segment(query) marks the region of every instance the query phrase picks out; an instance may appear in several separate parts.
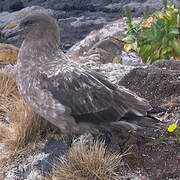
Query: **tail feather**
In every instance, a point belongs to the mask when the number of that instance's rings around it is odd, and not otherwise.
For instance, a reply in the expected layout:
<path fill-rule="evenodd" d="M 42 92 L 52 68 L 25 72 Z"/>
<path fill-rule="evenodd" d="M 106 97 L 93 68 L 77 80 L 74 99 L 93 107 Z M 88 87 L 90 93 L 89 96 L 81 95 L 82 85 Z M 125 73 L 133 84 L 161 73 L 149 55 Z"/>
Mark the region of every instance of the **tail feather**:
<path fill-rule="evenodd" d="M 127 113 L 131 113 L 136 115 L 139 116 L 146 116 L 148 111 L 150 111 L 152 108 L 147 100 L 145 100 L 145 99 L 138 96 L 133 92 L 123 87 L 120 87 L 118 91 L 119 98 L 116 98 L 115 101 L 117 104 L 120 103 L 125 105 Z"/>
<path fill-rule="evenodd" d="M 144 128 L 158 128 L 159 126 L 163 124 L 163 122 L 162 122 L 158 119 L 154 117 L 149 115 L 145 116 L 137 116 L 133 114 L 129 113 L 128 113 L 120 120 L 123 120 L 130 123 L 137 125 Z"/>

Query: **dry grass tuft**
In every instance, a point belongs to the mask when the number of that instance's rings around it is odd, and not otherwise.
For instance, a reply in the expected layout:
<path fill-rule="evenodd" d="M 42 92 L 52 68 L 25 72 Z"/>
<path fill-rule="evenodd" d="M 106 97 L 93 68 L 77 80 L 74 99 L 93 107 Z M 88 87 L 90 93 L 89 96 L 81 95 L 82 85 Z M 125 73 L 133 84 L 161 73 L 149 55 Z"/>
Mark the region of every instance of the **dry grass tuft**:
<path fill-rule="evenodd" d="M 18 92 L 15 80 L 11 75 L 8 75 L 4 73 L 0 73 L 0 93 L 1 97 L 3 95 L 7 96 L 12 95 L 17 95 Z"/>
<path fill-rule="evenodd" d="M 18 48 L 14 46 L 13 45 L 0 43 L 0 64 L 15 64 L 17 59 L 19 48 Z"/>
<path fill-rule="evenodd" d="M 121 160 L 122 156 L 108 152 L 104 144 L 104 143 L 97 141 L 94 145 L 90 146 L 90 148 L 83 144 L 79 144 L 72 147 L 67 153 L 64 157 L 60 158 L 58 163 L 53 170 L 53 174 L 51 178 L 53 180 L 105 180 L 110 179 L 110 178 L 115 172 L 117 170 Z"/>
<path fill-rule="evenodd" d="M 47 121 L 44 120 L 39 116 L 31 110 L 31 109 L 24 101 L 20 96 L 14 78 L 8 75 L 0 73 L 0 127 L 0 142 L 4 144 L 9 150 L 13 150 L 17 149 L 26 145 L 34 139 L 38 139 L 42 133 L 43 131 L 44 135 L 48 128 L 49 130 L 49 125 L 47 125 Z M 9 123 L 5 123 L 3 122 L 5 118 L 8 118 L 10 122 Z"/>
<path fill-rule="evenodd" d="M 21 99 L 17 99 L 14 103 L 14 109 L 6 112 L 7 117 L 11 120 L 10 124 L 6 125 L 6 129 L 4 124 L 0 124 L 0 134 L 0 138 L 5 145 L 9 149 L 16 149 L 22 147 L 23 147 L 33 140 L 33 139 L 37 139 L 42 131 L 45 127 L 47 123 L 42 118 L 32 111 L 30 107 Z M 5 132 L 1 131 L 4 127 L 4 131 Z"/>
<path fill-rule="evenodd" d="M 26 157 L 31 154 L 32 155 L 38 153 L 44 144 L 45 140 L 50 134 L 54 135 L 54 129 L 48 122 L 44 120 L 39 116 L 31 110 L 31 109 L 24 101 L 21 97 L 18 91 L 15 80 L 12 76 L 6 74 L 0 73 L 0 146 L 1 150 L 0 155 L 0 169 L 5 171 L 1 173 L 6 173 L 11 165 L 18 164 L 25 160 Z"/>
<path fill-rule="evenodd" d="M 5 115 L 5 112 L 8 110 L 12 109 L 12 103 L 18 96 L 19 98 L 19 95 L 15 80 L 11 75 L 3 74 L 5 73 L 0 73 L 0 120 L 3 120 Z"/>

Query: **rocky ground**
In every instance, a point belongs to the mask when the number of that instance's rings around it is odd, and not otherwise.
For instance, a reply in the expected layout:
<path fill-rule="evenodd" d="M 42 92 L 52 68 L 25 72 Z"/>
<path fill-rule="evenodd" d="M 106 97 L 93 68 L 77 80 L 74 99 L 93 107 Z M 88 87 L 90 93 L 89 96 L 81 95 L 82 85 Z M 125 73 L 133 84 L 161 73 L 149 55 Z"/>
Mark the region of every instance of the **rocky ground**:
<path fill-rule="evenodd" d="M 7 62 L 16 63 L 18 49 L 23 41 L 17 34 L 17 26 L 21 19 L 32 12 L 41 12 L 49 14 L 58 19 L 61 29 L 62 44 L 60 45 L 72 61 L 76 61 L 102 73 L 113 83 L 125 86 L 148 100 L 157 112 L 153 115 L 165 122 L 172 123 L 177 122 L 180 118 L 180 61 L 168 60 L 160 61 L 152 65 L 143 64 L 138 55 L 132 52 L 128 53 L 123 50 L 123 44 L 121 40 L 124 35 L 124 29 L 125 19 L 122 18 L 122 7 L 126 5 L 130 6 L 136 16 L 139 16 L 148 5 L 151 10 L 161 8 L 161 0 L 151 0 L 125 1 L 115 0 L 111 1 L 99 0 L 98 3 L 94 0 L 88 1 L 60 1 L 54 0 L 50 1 L 42 0 L 9 0 L 0 2 L 0 42 L 0 54 L 1 72 L 15 75 L 16 65 L 5 65 Z M 166 132 L 167 125 L 163 125 L 160 129 L 148 129 L 138 132 L 135 136 L 131 134 L 127 139 L 123 140 L 124 144 L 118 143 L 118 153 L 122 153 L 130 147 L 131 155 L 124 157 L 117 179 L 128 180 L 167 180 L 180 180 L 180 145 L 176 136 L 172 133 Z M 7 159 L 1 162 L 0 169 L 0 179 L 11 180 L 15 179 L 20 180 L 28 179 L 29 180 L 42 179 L 42 173 L 50 171 L 53 163 L 57 161 L 57 156 L 62 156 L 70 146 L 69 138 L 61 139 L 53 138 L 49 136 L 42 139 L 35 143 L 30 143 L 26 148 L 21 150 L 13 155 L 8 160 L 5 148 L 0 144 L 0 158 Z M 13 44 L 9 46 L 4 43 Z M 159 114 L 159 109 L 163 111 Z M 174 3 L 179 4 L 178 0 Z M 8 117 L 6 117 L 5 122 L 7 121 Z"/>
<path fill-rule="evenodd" d="M 150 13 L 162 7 L 161 0 L 132 0 L 134 1 L 126 0 L 100 0 L 97 2 L 94 0 L 75 1 L 69 0 L 2 0 L 0 3 L 0 12 L 3 11 L 0 15 L 0 30 L 4 40 L 2 41 L 16 45 L 19 47 L 22 41 L 13 34 L 16 30 L 16 27 L 8 26 L 6 25 L 11 24 L 15 25 L 26 15 L 33 11 L 35 11 L 47 13 L 58 19 L 61 28 L 62 48 L 66 50 L 76 43 L 83 39 L 87 35 L 93 30 L 97 30 L 102 28 L 105 25 L 109 23 L 122 17 L 123 15 L 123 9 L 126 5 L 130 8 L 135 16 L 140 16 L 144 10 L 148 8 Z M 174 0 L 175 4 L 178 5 L 180 4 L 179 0 Z M 41 6 L 39 7 L 31 7 L 33 6 Z M 39 8 L 41 7 L 46 9 Z"/>

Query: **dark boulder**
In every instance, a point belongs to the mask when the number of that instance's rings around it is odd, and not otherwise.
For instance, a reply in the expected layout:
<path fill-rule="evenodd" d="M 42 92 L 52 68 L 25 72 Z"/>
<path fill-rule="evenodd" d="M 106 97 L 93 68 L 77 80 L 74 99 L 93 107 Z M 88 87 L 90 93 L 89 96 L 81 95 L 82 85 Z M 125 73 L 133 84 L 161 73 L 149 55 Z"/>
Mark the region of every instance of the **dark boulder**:
<path fill-rule="evenodd" d="M 103 9 L 104 7 L 105 6 L 112 2 L 112 0 L 77 0 L 22 0 L 25 6 L 28 6 L 37 5 L 41 6 L 45 8 L 50 8 L 56 10 L 64 10 L 69 11 L 73 10 L 92 11 L 98 11 Z M 113 0 L 113 2 L 117 2 L 120 0 Z"/>
<path fill-rule="evenodd" d="M 22 1 L 20 0 L 1 0 L 0 3 L 0 12 L 3 11 L 11 11 L 9 12 L 14 11 L 20 10 L 25 7 L 24 6 L 24 5 Z"/>
<path fill-rule="evenodd" d="M 138 95 L 147 99 L 153 107 L 159 106 L 167 101 L 173 100 L 170 98 L 176 98 L 180 96 L 180 63 L 179 61 L 171 60 L 161 60 L 145 68 L 138 68 L 134 69 L 131 71 L 120 80 L 119 84 L 124 86 L 137 93 Z"/>
<path fill-rule="evenodd" d="M 32 7 L 28 7 L 21 9 L 23 10 L 12 12 L 13 13 L 7 12 L 0 13 L 0 29 L 1 33 L 0 37 L 0 41 L 4 43 L 12 44 L 18 47 L 20 47 L 20 46 L 22 42 L 21 38 L 18 36 L 16 32 L 17 32 L 18 28 L 16 27 L 21 20 L 22 19 L 26 16 L 31 13 L 37 13 L 35 12 L 48 14 L 50 15 L 57 19 L 60 25 L 61 34 L 62 48 L 66 50 L 73 45 L 84 38 L 93 30 L 101 29 L 103 26 L 117 19 L 119 19 L 119 14 L 116 14 L 110 15 L 103 12 L 89 12 L 79 13 L 74 11 L 70 12 L 61 11 L 57 11 L 50 9 L 46 9 L 42 7 L 38 6 L 30 6 Z"/>
<path fill-rule="evenodd" d="M 162 0 L 134 0 L 132 1 L 124 4 L 124 7 L 127 6 L 131 9 L 132 14 L 135 16 L 140 16 L 142 15 L 144 11 L 148 11 L 148 13 L 152 14 L 154 12 L 161 9 L 163 7 L 162 2 Z M 178 0 L 174 0 L 174 5 L 178 7 L 180 5 L 180 1 Z"/>

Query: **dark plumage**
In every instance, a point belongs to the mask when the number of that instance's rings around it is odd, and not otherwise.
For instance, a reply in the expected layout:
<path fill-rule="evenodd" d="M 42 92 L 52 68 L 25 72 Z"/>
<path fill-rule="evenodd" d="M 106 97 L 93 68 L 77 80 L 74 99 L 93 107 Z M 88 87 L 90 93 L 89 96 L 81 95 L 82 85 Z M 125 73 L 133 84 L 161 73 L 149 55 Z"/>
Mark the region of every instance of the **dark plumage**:
<path fill-rule="evenodd" d="M 114 127 L 136 128 L 140 126 L 147 126 L 152 125 L 152 122 L 156 122 L 156 120 L 150 119 L 146 121 L 142 120 L 139 116 L 146 116 L 147 111 L 151 108 L 146 101 L 123 87 L 112 84 L 102 75 L 77 63 L 70 61 L 62 51 L 58 49 L 60 41 L 59 30 L 58 24 L 52 17 L 42 14 L 34 14 L 25 18 L 20 24 L 25 39 L 20 49 L 17 66 L 17 82 L 21 95 L 32 108 L 36 112 L 44 118 L 52 123 L 59 128 L 62 132 L 67 134 L 76 133 L 81 133 L 89 131 L 96 132 L 102 128 L 108 129 Z"/>

